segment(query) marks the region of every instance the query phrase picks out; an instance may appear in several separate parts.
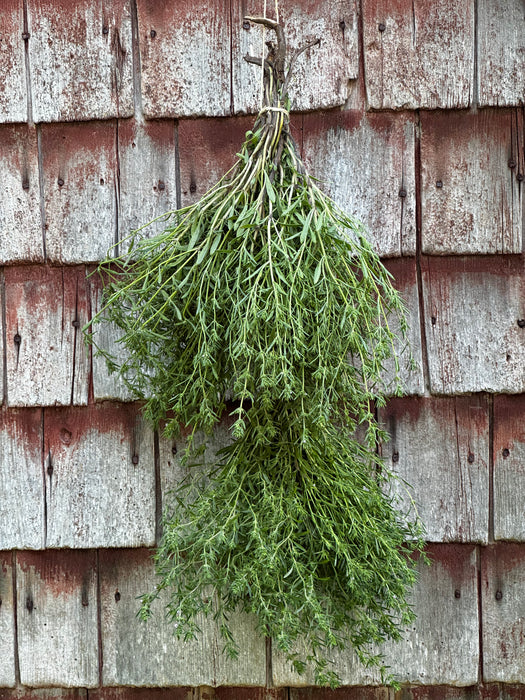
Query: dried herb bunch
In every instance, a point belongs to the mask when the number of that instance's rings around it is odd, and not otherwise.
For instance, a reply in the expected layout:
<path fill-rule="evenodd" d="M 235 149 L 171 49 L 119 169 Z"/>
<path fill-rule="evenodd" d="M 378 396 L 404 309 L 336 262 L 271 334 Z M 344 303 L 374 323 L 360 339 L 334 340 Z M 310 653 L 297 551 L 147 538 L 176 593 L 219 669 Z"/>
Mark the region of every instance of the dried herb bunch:
<path fill-rule="evenodd" d="M 386 638 L 396 639 L 414 616 L 406 596 L 416 577 L 414 553 L 422 550 L 421 528 L 398 511 L 387 486 L 391 477 L 378 456 L 376 446 L 381 434 L 373 408 L 384 403 L 382 371 L 397 339 L 389 324 L 393 317 L 402 337 L 406 330 L 403 306 L 388 274 L 366 239 L 361 225 L 338 209 L 308 176 L 290 133 L 286 94 L 291 70 L 300 50 L 285 67 L 286 45 L 281 25 L 268 19 L 248 18 L 277 32 L 266 59 L 246 58 L 264 69 L 264 105 L 244 143 L 235 166 L 197 203 L 172 213 L 165 231 L 150 240 L 136 232 L 126 255 L 104 261 L 99 267 L 105 281 L 104 307 L 93 323 L 111 322 L 119 328 L 127 359 L 119 363 L 109 355 L 107 359 L 137 397 L 144 399 L 146 416 L 172 437 L 189 430 L 187 466 L 200 462 L 193 440 L 196 430 L 210 434 L 226 412 L 233 417 L 231 445 L 220 451 L 214 469 L 180 485 L 164 515 L 163 535 L 156 554 L 158 588 L 142 598 L 141 616 L 148 618 L 153 601 L 167 588 L 169 598 L 168 613 L 180 638 L 197 634 L 199 613 L 215 615 L 228 653 L 235 656 L 238 650 L 228 622 L 232 610 L 254 613 L 261 634 L 271 637 L 300 673 L 311 663 L 318 683 L 336 685 L 339 679 L 330 666 L 330 649 L 350 646 L 365 664 L 383 663 L 372 647 Z M 308 651 L 297 654 L 299 639 Z M 354 437 L 359 426 L 365 438 Z"/>

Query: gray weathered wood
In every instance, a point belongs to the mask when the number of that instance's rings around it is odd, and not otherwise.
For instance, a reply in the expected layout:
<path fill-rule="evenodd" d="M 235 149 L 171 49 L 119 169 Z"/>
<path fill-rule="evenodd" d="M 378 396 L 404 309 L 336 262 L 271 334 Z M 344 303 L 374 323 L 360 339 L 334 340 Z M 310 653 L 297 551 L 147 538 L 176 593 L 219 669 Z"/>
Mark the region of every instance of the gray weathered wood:
<path fill-rule="evenodd" d="M 5 267 L 7 390 L 8 406 L 25 406 L 87 404 L 89 363 L 81 328 L 88 320 L 88 295 L 84 267 L 60 268 L 24 266 L 25 267 Z"/>
<path fill-rule="evenodd" d="M 180 0 L 176 3 L 160 3 L 155 0 L 137 0 L 142 76 L 142 101 L 145 116 L 149 118 L 191 116 L 223 116 L 230 112 L 230 79 L 231 69 L 230 46 L 230 10 L 224 5 L 212 6 L 205 0 Z"/>
<path fill-rule="evenodd" d="M 43 237 L 40 204 L 40 197 L 36 130 L 32 126 L 0 126 L 0 182 L 2 182 L 2 196 L 0 200 L 0 263 L 8 263 L 16 261 L 27 261 L 38 262 L 43 260 Z"/>
<path fill-rule="evenodd" d="M 12 557 L 11 553 L 7 552 L 0 552 L 0 599 L 2 602 L 0 608 L 0 686 L 13 687 L 16 681 L 15 662 L 15 623 L 13 590 Z"/>
<path fill-rule="evenodd" d="M 18 645 L 21 683 L 30 686 L 92 687 L 98 684 L 97 586 L 96 567 L 96 552 L 55 551 L 50 550 L 41 553 L 17 552 L 17 601 Z"/>
<path fill-rule="evenodd" d="M 120 120 L 118 126 L 119 178 L 119 239 L 124 239 L 135 229 L 143 226 L 166 212 L 177 208 L 177 183 L 175 141 L 175 126 L 171 120 L 141 123 L 134 120 Z M 144 230 L 144 235 L 152 235 L 163 230 L 167 222 L 162 219 Z"/>
<path fill-rule="evenodd" d="M 117 176 L 116 121 L 78 124 L 44 125 L 42 129 L 42 154 L 44 174 L 44 189 L 46 234 L 45 238 L 47 259 L 54 262 L 73 263 L 96 261 L 105 257 L 109 248 L 116 242 L 117 230 Z"/>
<path fill-rule="evenodd" d="M 431 388 L 434 393 L 447 394 L 486 391 L 494 392 L 519 393 L 525 390 L 525 329 L 520 325 L 525 317 L 523 302 L 525 294 L 525 276 L 521 257 L 496 258 L 488 257 L 451 259 L 433 258 L 422 259 L 422 268 L 426 334 Z"/>
<path fill-rule="evenodd" d="M 501 681 L 507 683 L 525 683 L 525 656 L 523 652 L 523 641 L 525 637 L 525 599 L 523 595 L 523 583 L 525 575 L 525 546 L 516 544 L 500 544 L 482 549 L 481 568 L 481 581 L 483 628 L 483 681 Z"/>
<path fill-rule="evenodd" d="M 525 6 L 521 0 L 478 0 L 478 21 L 477 31 L 478 39 L 478 97 L 481 106 L 492 105 L 522 105 L 525 101 L 525 84 L 523 78 L 525 67 Z"/>
<path fill-rule="evenodd" d="M 525 511 L 524 506 L 525 478 L 525 396 L 494 396 L 494 539 L 525 540 Z"/>
<path fill-rule="evenodd" d="M 345 104 L 352 90 L 351 81 L 355 81 L 358 75 L 358 21 L 357 2 L 353 0 L 301 0 L 295 3 L 279 3 L 279 20 L 284 26 L 289 55 L 317 38 L 321 38 L 321 44 L 310 49 L 298 58 L 293 71 L 293 78 L 289 92 L 292 109 L 299 111 L 333 107 Z M 261 56 L 263 52 L 263 28 L 259 25 L 251 24 L 249 29 L 243 26 L 243 15 L 261 16 L 262 4 L 254 0 L 245 1 L 235 0 L 232 4 L 233 103 L 235 112 L 254 112 L 260 108 L 260 88 L 261 72 L 259 68 L 244 61 L 244 55 Z M 274 3 L 268 2 L 267 16 L 275 18 Z M 275 41 L 275 33 L 266 29 L 265 40 Z"/>
<path fill-rule="evenodd" d="M 123 401 L 129 401 L 133 398 L 130 391 L 116 373 L 110 373 L 104 356 L 98 351 L 107 353 L 117 361 L 122 362 L 126 359 L 125 350 L 117 341 L 120 336 L 120 331 L 114 324 L 107 322 L 102 322 L 91 327 L 93 336 L 92 367 L 93 389 L 95 400 L 117 399 Z M 91 307 L 93 316 L 102 309 L 103 293 L 102 281 L 98 275 L 93 275 L 90 279 Z"/>
<path fill-rule="evenodd" d="M 449 398 L 419 398 L 393 399 L 379 414 L 380 420 L 392 439 L 381 448 L 387 466 L 404 481 L 393 482 L 393 492 L 401 499 L 400 510 L 419 516 L 425 527 L 427 540 L 435 542 L 488 542 L 489 471 L 489 450 L 488 409 L 486 397 L 472 396 Z"/>
<path fill-rule="evenodd" d="M 425 0 L 363 0 L 364 52 L 367 95 L 371 109 L 466 108 L 471 104 L 473 93 L 474 67 L 474 0 L 443 0 L 438 3 Z"/>
<path fill-rule="evenodd" d="M 303 141 L 305 159 L 311 173 L 321 180 L 321 187 L 327 191 L 344 211 L 362 221 L 368 230 L 370 239 L 377 251 L 384 256 L 414 255 L 415 251 L 415 217 L 414 122 L 412 116 L 385 114 L 366 114 L 356 111 L 330 112 L 305 116 Z"/>
<path fill-rule="evenodd" d="M 80 548 L 149 546 L 155 543 L 155 472 L 153 434 L 140 415 L 137 404 L 107 404 L 64 409 L 46 409 L 44 414 L 47 503 L 47 546 Z"/>
<path fill-rule="evenodd" d="M 421 113 L 422 213 L 422 252 L 435 254 L 522 253 L 523 206 L 522 184 L 518 178 L 523 178 L 523 117 L 515 110 L 483 110 L 479 112 Z"/>
<path fill-rule="evenodd" d="M 40 409 L 10 409 L 0 411 L 0 479 L 2 485 L 2 494 L 0 500 L 0 549 L 39 549 L 44 547 L 44 484 L 42 468 L 42 414 Z"/>
<path fill-rule="evenodd" d="M 152 590 L 155 585 L 155 577 L 150 553 L 146 550 L 129 550 L 124 553 L 105 550 L 100 557 L 103 659 L 103 681 L 105 685 L 163 686 L 178 685 L 264 685 L 266 670 L 264 638 L 256 634 L 252 622 L 242 616 L 231 622 L 240 645 L 240 657 L 235 661 L 225 658 L 221 652 L 222 644 L 212 619 L 202 621 L 202 634 L 193 641 L 176 641 L 172 624 L 165 617 L 162 601 L 158 601 L 153 618 L 146 623 L 139 621 L 136 616 L 139 603 L 136 596 Z"/>
<path fill-rule="evenodd" d="M 421 338 L 419 297 L 417 281 L 416 263 L 414 258 L 395 258 L 384 261 L 386 267 L 393 276 L 393 284 L 399 293 L 406 307 L 406 318 L 409 326 L 406 339 L 398 338 L 394 345 L 394 352 L 399 365 L 398 374 L 398 379 L 404 394 L 413 394 L 420 395 L 424 393 L 425 389 L 423 370 L 423 358 Z M 396 381 L 395 383 L 396 371 L 394 356 L 384 362 L 384 370 L 383 374 L 385 391 L 390 395 L 395 393 Z M 389 319 L 390 329 L 400 335 L 399 322 L 395 317 Z"/>
<path fill-rule="evenodd" d="M 295 688 L 289 688 L 289 696 L 290 700 L 387 700 L 393 700 L 393 690 L 383 687 L 346 687 L 334 690 L 325 687 L 313 686 L 315 687 Z M 282 688 L 281 692 L 288 690 Z M 408 700 L 403 697 L 403 700 Z"/>
<path fill-rule="evenodd" d="M 131 115 L 133 111 L 133 90 L 130 4 L 125 0 L 83 0 L 72 3 L 68 0 L 30 0 L 28 7 L 30 30 L 29 49 L 33 114 L 34 122 L 67 121 L 97 119 Z"/>
<path fill-rule="evenodd" d="M 223 120 L 212 119 L 180 120 L 178 130 L 178 143 L 179 149 L 181 194 L 182 206 L 186 206 L 199 200 L 207 190 L 215 184 L 236 162 L 236 154 L 240 151 L 246 131 L 253 127 L 253 117 L 237 117 Z"/>
<path fill-rule="evenodd" d="M 427 549 L 433 563 L 431 567 L 420 565 L 420 577 L 411 594 L 411 599 L 417 619 L 405 633 L 405 639 L 398 643 L 389 642 L 384 644 L 385 661 L 390 667 L 390 671 L 400 682 L 427 685 L 449 684 L 454 685 L 469 685 L 476 682 L 478 670 L 479 642 L 476 554 L 475 546 L 465 545 L 432 545 Z M 376 670 L 363 668 L 350 649 L 345 652 L 334 652 L 335 668 L 340 675 L 343 685 L 380 685 L 380 679 Z M 292 671 L 281 654 L 273 646 L 273 677 L 275 686 L 298 685 L 311 685 L 314 681 L 311 673 L 299 676 Z"/>
<path fill-rule="evenodd" d="M 22 122 L 27 121 L 26 70 L 24 40 L 22 36 L 24 23 L 23 0 L 3 0 L 2 5 L 0 55 L 0 122 Z"/>

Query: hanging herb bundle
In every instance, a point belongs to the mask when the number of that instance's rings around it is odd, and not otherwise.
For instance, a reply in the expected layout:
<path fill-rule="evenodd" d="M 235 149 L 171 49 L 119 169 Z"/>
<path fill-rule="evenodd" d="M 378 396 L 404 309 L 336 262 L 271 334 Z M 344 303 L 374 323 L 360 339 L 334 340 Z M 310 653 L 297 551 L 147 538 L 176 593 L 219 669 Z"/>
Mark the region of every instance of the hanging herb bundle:
<path fill-rule="evenodd" d="M 382 665 L 372 646 L 388 638 L 399 639 L 400 629 L 414 618 L 406 596 L 416 577 L 413 553 L 422 550 L 420 527 L 399 513 L 387 486 L 390 476 L 376 453 L 380 434 L 373 410 L 384 402 L 382 375 L 385 360 L 392 355 L 396 337 L 388 323 L 393 318 L 405 334 L 403 306 L 384 267 L 368 243 L 359 224 L 336 207 L 306 173 L 290 133 L 286 93 L 296 51 L 285 73 L 286 46 L 281 25 L 265 18 L 247 18 L 275 31 L 278 39 L 264 60 L 246 57 L 264 70 L 264 105 L 245 140 L 234 168 L 195 204 L 172 213 L 165 232 L 150 239 L 134 234 L 127 254 L 99 265 L 105 284 L 103 309 L 93 321 L 117 324 L 128 360 L 107 359 L 137 397 L 144 399 L 146 416 L 170 437 L 188 432 L 187 466 L 199 462 L 192 438 L 198 430 L 210 435 L 225 413 L 233 417 L 231 445 L 219 452 L 214 469 L 180 486 L 164 515 L 163 535 L 155 557 L 159 586 L 144 597 L 140 615 L 148 618 L 153 601 L 167 588 L 169 613 L 178 637 L 190 638 L 198 631 L 197 616 L 213 613 L 224 639 L 226 651 L 235 656 L 238 650 L 227 619 L 235 609 L 255 614 L 260 633 L 269 636 L 300 673 L 311 663 L 317 683 L 337 684 L 338 678 L 329 665 L 330 649 L 352 647 L 363 663 Z M 308 651 L 302 656 L 296 653 L 299 640 Z"/>

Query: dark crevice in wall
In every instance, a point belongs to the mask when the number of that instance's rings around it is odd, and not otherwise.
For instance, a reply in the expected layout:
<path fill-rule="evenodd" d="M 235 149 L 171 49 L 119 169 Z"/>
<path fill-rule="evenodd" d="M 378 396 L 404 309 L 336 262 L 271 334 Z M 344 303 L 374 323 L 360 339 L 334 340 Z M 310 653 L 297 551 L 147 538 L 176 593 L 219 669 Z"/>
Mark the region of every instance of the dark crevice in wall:
<path fill-rule="evenodd" d="M 2 328 L 1 338 L 2 346 L 3 371 L 2 378 L 2 403 L 4 407 L 7 405 L 8 397 L 7 374 L 7 340 L 6 317 L 6 307 L 5 284 L 4 268 L 0 268 L 0 308 Z"/>
<path fill-rule="evenodd" d="M 14 635 L 14 655 L 15 677 L 15 682 L 17 686 L 20 684 L 20 667 L 19 654 L 18 631 L 17 590 L 17 576 L 16 572 L 17 556 L 17 551 L 13 549 L 11 562 L 12 566 L 12 579 L 13 601 L 13 613 Z"/>
<path fill-rule="evenodd" d="M 182 192 L 180 164 L 179 134 L 179 123 L 177 119 L 174 123 L 174 148 L 175 170 L 176 196 L 176 206 L 179 210 L 182 206 Z"/>
<path fill-rule="evenodd" d="M 103 682 L 103 657 L 102 634 L 101 609 L 101 592 L 100 559 L 99 555 L 100 551 L 98 548 L 96 551 L 96 586 L 97 608 L 97 634 L 98 656 L 98 678 L 99 686 L 102 686 Z"/>
<path fill-rule="evenodd" d="M 483 641 L 483 625 L 482 602 L 482 581 L 481 562 L 482 550 L 480 545 L 476 545 L 476 552 L 477 576 L 478 615 L 479 645 L 478 683 L 482 683 L 484 674 Z"/>
<path fill-rule="evenodd" d="M 422 270 L 421 266 L 422 248 L 422 204 L 421 200 L 422 188 L 421 145 L 421 128 L 420 113 L 418 109 L 416 113 L 415 136 L 415 195 L 416 217 L 416 269 L 419 306 L 421 347 L 422 364 L 425 392 L 430 394 L 430 378 L 425 323 L 425 309 L 423 291 Z"/>
<path fill-rule="evenodd" d="M 236 0 L 230 0 L 229 5 L 230 36 L 230 77 L 229 75 L 230 83 L 230 102 L 229 109 L 230 115 L 234 115 L 235 111 L 234 98 L 234 87 L 233 83 L 234 61 L 233 55 L 234 51 L 233 42 L 233 35 L 234 31 L 233 26 L 234 21 L 233 10 L 233 3 Z"/>
<path fill-rule="evenodd" d="M 159 545 L 162 534 L 162 521 L 163 499 L 160 469 L 160 442 L 158 430 L 155 430 L 154 435 L 154 463 L 155 485 L 155 543 Z"/>
<path fill-rule="evenodd" d="M 272 638 L 267 636 L 265 640 L 266 666 L 266 679 L 265 683 L 267 688 L 273 688 L 273 670 L 272 647 Z"/>
<path fill-rule="evenodd" d="M 46 409 L 42 407 L 41 412 L 41 458 L 43 485 L 44 512 L 43 515 L 43 532 L 44 548 L 47 547 L 48 525 L 48 499 L 52 484 L 51 480 L 53 471 L 52 456 L 50 450 L 46 455 L 45 432 L 45 415 Z M 50 483 L 50 488 L 48 489 L 47 478 L 49 477 Z"/>
<path fill-rule="evenodd" d="M 70 405 L 75 405 L 76 365 L 78 354 L 78 345 L 81 340 L 79 337 L 80 324 L 79 320 L 78 299 L 79 292 L 78 287 L 78 277 L 77 275 L 76 283 L 74 317 L 72 320 L 73 330 L 73 345 L 72 368 L 71 395 L 70 393 Z M 64 322 L 68 323 L 67 317 Z M 64 274 L 62 270 L 62 279 Z"/>
<path fill-rule="evenodd" d="M 47 262 L 46 239 L 46 230 L 47 228 L 46 223 L 45 200 L 44 173 L 42 137 L 42 129 L 41 125 L 37 125 L 36 128 L 38 162 L 39 187 L 41 223 L 42 229 L 42 253 L 44 262 Z"/>
<path fill-rule="evenodd" d="M 488 536 L 489 544 L 494 543 L 494 399 L 492 394 L 488 394 L 489 429 L 488 442 L 489 440 L 489 453 L 488 457 L 489 461 L 488 506 Z"/>
<path fill-rule="evenodd" d="M 136 0 L 130 0 L 131 21 L 132 33 L 132 52 L 133 74 L 134 102 L 135 116 L 141 122 L 143 118 L 142 101 L 141 72 L 140 49 L 138 14 L 137 4 Z"/>
<path fill-rule="evenodd" d="M 366 87 L 366 71 L 365 62 L 364 39 L 364 24 L 362 0 L 359 0 L 357 9 L 358 13 L 358 59 L 359 65 L 358 86 L 364 105 L 364 109 L 368 110 L 368 99 Z"/>

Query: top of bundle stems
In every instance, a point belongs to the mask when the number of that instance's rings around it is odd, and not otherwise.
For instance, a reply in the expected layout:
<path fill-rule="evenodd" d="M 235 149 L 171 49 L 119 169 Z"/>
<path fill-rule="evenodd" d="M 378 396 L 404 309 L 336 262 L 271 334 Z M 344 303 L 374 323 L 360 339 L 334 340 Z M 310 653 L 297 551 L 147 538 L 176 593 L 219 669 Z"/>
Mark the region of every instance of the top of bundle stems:
<path fill-rule="evenodd" d="M 293 52 L 287 68 L 286 63 L 287 46 L 282 24 L 269 18 L 246 16 L 245 20 L 265 27 L 276 32 L 276 43 L 267 42 L 268 54 L 266 58 L 260 58 L 248 55 L 243 58 L 248 62 L 262 67 L 264 62 L 264 85 L 263 108 L 282 108 L 282 103 L 286 98 L 294 66 L 298 57 L 309 48 L 320 44 L 320 38 L 312 40 Z"/>

